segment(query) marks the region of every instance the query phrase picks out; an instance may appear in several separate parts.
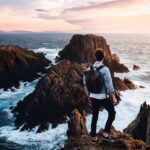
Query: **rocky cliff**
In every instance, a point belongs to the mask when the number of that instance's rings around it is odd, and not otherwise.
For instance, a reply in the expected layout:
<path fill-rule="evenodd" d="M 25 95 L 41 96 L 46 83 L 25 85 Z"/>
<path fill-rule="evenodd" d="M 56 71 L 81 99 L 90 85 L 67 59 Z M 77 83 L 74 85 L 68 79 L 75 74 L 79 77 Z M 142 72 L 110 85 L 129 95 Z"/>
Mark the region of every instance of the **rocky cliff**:
<path fill-rule="evenodd" d="M 64 148 L 61 149 L 64 150 L 109 150 L 126 150 L 124 149 L 131 150 L 136 150 L 138 149 L 143 150 L 141 149 L 145 150 L 146 147 L 144 142 L 140 140 L 136 140 L 134 139 L 130 136 L 114 129 L 113 127 L 110 134 L 112 135 L 114 140 L 110 141 L 106 141 L 101 138 L 100 134 L 98 134 L 99 140 L 96 142 L 92 142 L 91 138 L 88 134 L 87 128 L 86 125 L 86 120 L 84 114 L 85 113 L 81 113 L 76 109 L 74 110 L 73 111 L 70 120 L 68 123 L 68 139 L 65 144 Z"/>
<path fill-rule="evenodd" d="M 134 121 L 131 122 L 125 130 L 124 128 L 124 132 L 130 134 L 133 138 L 138 139 L 140 139 L 144 141 L 145 143 L 146 141 L 146 144 L 150 146 L 150 105 L 147 105 L 146 102 L 142 104 L 139 112 L 137 116 Z"/>
<path fill-rule="evenodd" d="M 96 35 L 89 34 L 87 35 L 74 35 L 70 41 L 71 42 L 67 45 L 65 47 L 62 51 L 59 52 L 59 56 L 58 61 L 61 60 L 65 59 L 71 61 L 79 63 L 93 63 L 95 60 L 94 53 L 95 55 L 95 50 L 100 48 L 104 51 L 105 55 L 104 65 L 108 66 L 112 73 L 115 72 L 129 72 L 129 70 L 125 65 L 121 64 L 119 58 L 116 54 L 112 54 L 106 41 L 104 37 Z"/>
<path fill-rule="evenodd" d="M 45 67 L 49 66 L 50 62 L 50 61 L 45 58 L 43 54 L 39 53 L 35 53 L 26 49 L 18 47 L 19 46 L 12 46 L 6 45 L 8 46 L 0 46 L 0 88 L 4 88 L 5 89 L 9 88 L 13 86 L 18 86 L 20 80 L 25 81 L 30 81 L 37 77 L 37 73 L 40 72 L 44 72 L 46 71 Z"/>
<path fill-rule="evenodd" d="M 16 117 L 15 124 L 18 127 L 22 126 L 25 122 L 25 124 L 22 129 L 23 130 L 27 129 L 31 129 L 35 126 L 43 123 L 44 122 L 50 122 L 54 125 L 61 123 L 65 121 L 67 116 L 69 116 L 72 111 L 74 108 L 78 108 L 80 110 L 85 110 L 86 112 L 90 112 L 90 108 L 89 108 L 86 94 L 82 85 L 82 76 L 86 66 L 71 62 L 63 60 L 59 64 L 52 66 L 49 70 L 48 74 L 39 81 L 34 92 L 28 95 L 24 100 L 19 102 L 13 111 Z"/>

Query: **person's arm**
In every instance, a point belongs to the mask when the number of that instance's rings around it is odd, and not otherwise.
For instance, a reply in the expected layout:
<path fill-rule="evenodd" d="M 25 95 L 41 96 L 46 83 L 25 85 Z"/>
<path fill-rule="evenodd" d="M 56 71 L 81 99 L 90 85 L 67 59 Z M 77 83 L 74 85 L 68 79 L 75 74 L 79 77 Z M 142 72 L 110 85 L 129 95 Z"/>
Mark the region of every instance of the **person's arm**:
<path fill-rule="evenodd" d="M 86 95 L 89 96 L 89 92 L 87 88 L 85 79 L 85 75 L 83 75 L 83 84 L 85 91 Z"/>
<path fill-rule="evenodd" d="M 104 83 L 107 90 L 107 94 L 110 96 L 113 96 L 114 92 L 114 86 L 113 88 L 112 78 L 109 70 L 106 66 L 105 68 L 104 77 Z"/>
<path fill-rule="evenodd" d="M 109 70 L 106 66 L 105 68 L 104 78 L 104 82 L 107 92 L 107 94 L 111 97 L 113 105 L 114 103 L 114 106 L 117 102 L 117 101 L 114 95 L 114 89 L 111 75 Z"/>

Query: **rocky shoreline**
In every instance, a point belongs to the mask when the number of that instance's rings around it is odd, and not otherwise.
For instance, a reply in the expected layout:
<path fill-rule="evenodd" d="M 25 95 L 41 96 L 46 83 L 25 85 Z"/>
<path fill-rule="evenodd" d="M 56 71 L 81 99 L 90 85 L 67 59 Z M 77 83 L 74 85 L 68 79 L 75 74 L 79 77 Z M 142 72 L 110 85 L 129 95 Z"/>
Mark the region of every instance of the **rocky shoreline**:
<path fill-rule="evenodd" d="M 58 124 L 66 122 L 70 117 L 68 132 L 68 140 L 67 140 L 64 148 L 65 150 L 76 149 L 86 150 L 89 146 L 91 150 L 100 149 L 109 149 L 113 150 L 120 149 L 145 149 L 146 146 L 144 142 L 149 143 L 149 138 L 144 138 L 137 132 L 131 133 L 129 124 L 128 130 L 125 130 L 126 134 L 116 130 L 112 127 L 112 132 L 116 139 L 116 143 L 103 143 L 103 142 L 92 144 L 90 140 L 86 126 L 86 121 L 85 116 L 91 113 L 91 105 L 87 98 L 83 87 L 82 78 L 84 70 L 94 62 L 94 55 L 95 49 L 102 48 L 105 54 L 105 58 L 104 63 L 110 70 L 112 75 L 114 86 L 117 91 L 123 91 L 131 89 L 133 90 L 139 88 L 133 82 L 126 78 L 123 80 L 117 77 L 115 77 L 114 73 L 120 73 L 129 72 L 129 70 L 124 64 L 120 63 L 119 57 L 115 54 L 112 54 L 106 41 L 103 37 L 95 35 L 89 34 L 87 35 L 74 35 L 70 41 L 70 42 L 63 50 L 59 52 L 59 56 L 56 58 L 57 64 L 53 65 L 47 70 L 44 68 L 50 64 L 50 62 L 44 56 L 43 54 L 37 54 L 31 51 L 26 50 L 16 46 L 0 46 L 0 57 L 3 58 L 0 67 L 3 72 L 0 72 L 0 76 L 4 76 L 6 74 L 5 78 L 0 78 L 4 80 L 3 81 L 7 79 L 11 76 L 9 84 L 3 85 L 5 84 L 0 85 L 2 87 L 6 89 L 16 85 L 21 80 L 29 81 L 35 78 L 38 72 L 48 72 L 45 76 L 40 79 L 33 92 L 25 97 L 24 99 L 18 102 L 15 108 L 13 108 L 12 112 L 14 115 L 15 119 L 14 123 L 16 127 L 16 129 L 20 129 L 22 131 L 27 130 L 29 131 L 36 126 L 39 126 L 37 132 L 43 132 L 48 130 L 49 123 L 52 123 L 52 127 L 56 127 Z M 141 128 L 147 131 L 143 134 L 149 134 L 149 125 L 147 122 L 148 126 Z M 137 122 L 134 130 L 140 130 Z M 131 137 L 132 136 L 137 139 L 142 139 L 140 140 L 136 140 Z M 148 121 L 150 115 L 146 115 Z M 11 63 L 6 62 L 9 60 Z M 10 60 L 9 58 L 5 56 L 9 56 Z M 131 136 L 127 135 L 131 134 Z M 138 138 L 136 134 L 138 134 Z M 16 75 L 17 79 L 15 77 Z"/>
<path fill-rule="evenodd" d="M 51 62 L 47 59 L 46 59 L 42 53 L 34 53 L 33 51 L 23 48 L 17 47 L 19 46 L 4 45 L 0 47 L 0 88 L 4 88 L 4 90 L 8 90 L 7 89 L 12 87 L 13 86 L 17 88 L 19 87 L 19 81 L 31 81 L 38 77 L 39 77 L 37 73 L 42 72 L 46 73 L 47 71 L 48 70 L 44 67 L 48 67 Z"/>

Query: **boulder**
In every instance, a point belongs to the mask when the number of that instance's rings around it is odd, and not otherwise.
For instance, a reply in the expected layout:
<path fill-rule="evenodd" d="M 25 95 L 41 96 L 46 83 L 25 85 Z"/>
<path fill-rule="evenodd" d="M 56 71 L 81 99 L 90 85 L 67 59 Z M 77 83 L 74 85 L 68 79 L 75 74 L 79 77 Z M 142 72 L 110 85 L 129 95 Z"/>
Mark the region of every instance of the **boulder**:
<path fill-rule="evenodd" d="M 137 65 L 133 65 L 133 70 L 137 70 L 135 71 L 142 69 Z"/>
<path fill-rule="evenodd" d="M 150 118 L 150 105 L 147 105 L 145 101 L 141 106 L 140 110 L 137 116 L 134 121 L 131 122 L 125 130 L 124 128 L 124 132 L 130 134 L 133 138 L 138 139 L 140 139 L 147 143 L 147 145 L 149 145 L 150 146 L 150 121 L 149 122 Z"/>
<path fill-rule="evenodd" d="M 124 80 L 121 79 L 117 77 L 113 77 L 113 84 L 115 89 L 119 91 L 123 91 L 131 89 L 129 90 L 133 90 L 138 88 L 138 86 L 136 86 L 133 82 L 126 78 L 124 78 Z"/>
<path fill-rule="evenodd" d="M 46 72 L 46 71 L 45 67 L 49 66 L 50 62 L 49 60 L 45 58 L 43 54 L 39 53 L 35 53 L 32 51 L 28 50 L 24 48 L 21 48 L 17 46 L 13 46 L 8 45 L 4 46 L 0 46 L 0 87 L 5 89 L 10 88 L 13 86 L 17 87 L 19 86 L 19 82 L 20 80 L 25 81 L 31 81 L 35 78 L 38 77 L 37 73 L 40 72 Z"/>
<path fill-rule="evenodd" d="M 99 140 L 98 142 L 92 142 L 90 135 L 88 135 L 87 130 L 86 123 L 86 119 L 83 113 L 82 115 L 81 115 L 78 110 L 74 110 L 71 116 L 70 120 L 68 124 L 68 132 L 70 133 L 63 149 L 64 150 L 103 150 L 115 150 L 126 149 L 131 150 L 135 149 L 145 150 L 145 144 L 143 141 L 134 139 L 130 136 L 126 134 L 116 130 L 112 127 L 111 133 L 114 138 L 114 140 L 112 141 L 105 141 L 100 138 L 100 134 L 98 134 Z M 82 134 L 82 131 L 84 131 L 84 134 Z"/>
<path fill-rule="evenodd" d="M 129 69 L 124 65 L 120 63 L 119 57 L 115 54 L 111 54 L 111 52 L 104 37 L 96 35 L 89 34 L 85 35 L 81 35 L 77 34 L 78 35 L 74 35 L 70 41 L 71 42 L 67 45 L 65 47 L 62 51 L 59 52 L 59 58 L 57 58 L 57 61 L 65 59 L 71 61 L 79 63 L 93 63 L 95 60 L 94 53 L 95 55 L 95 50 L 100 48 L 104 51 L 105 55 L 104 65 L 108 66 L 112 73 L 113 75 L 113 72 L 129 72 Z"/>

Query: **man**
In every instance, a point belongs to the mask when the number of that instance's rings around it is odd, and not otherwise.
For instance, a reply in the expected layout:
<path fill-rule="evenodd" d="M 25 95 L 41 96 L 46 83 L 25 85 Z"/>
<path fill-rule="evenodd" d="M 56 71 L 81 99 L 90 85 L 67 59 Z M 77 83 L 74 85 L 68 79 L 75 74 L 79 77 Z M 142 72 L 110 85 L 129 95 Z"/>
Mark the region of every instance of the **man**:
<path fill-rule="evenodd" d="M 114 106 L 117 102 L 117 101 L 113 93 L 114 93 L 114 89 L 110 72 L 108 68 L 104 66 L 99 70 L 103 81 L 103 84 L 100 93 L 91 93 L 91 92 L 87 90 L 87 86 L 86 84 L 85 77 L 84 75 L 83 79 L 85 90 L 90 99 L 92 103 L 92 109 L 93 113 L 91 125 L 91 133 L 92 141 L 97 141 L 96 127 L 99 113 L 100 106 L 104 107 L 107 110 L 108 114 L 108 118 L 104 129 L 102 132 L 102 136 L 105 138 L 109 138 L 109 137 L 111 126 L 115 118 L 115 111 Z M 104 54 L 102 50 L 98 50 L 95 52 L 95 56 L 96 60 L 93 65 L 94 70 L 99 67 L 103 65 L 102 63 L 104 59 Z M 90 68 L 86 69 L 89 70 L 90 70 Z"/>

